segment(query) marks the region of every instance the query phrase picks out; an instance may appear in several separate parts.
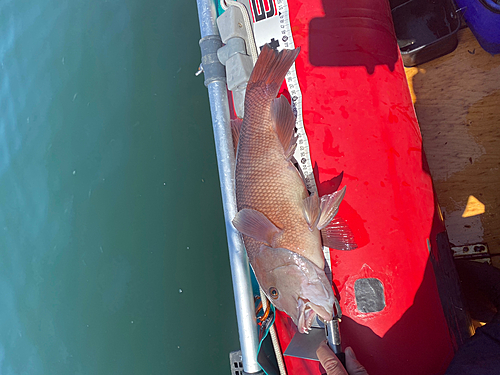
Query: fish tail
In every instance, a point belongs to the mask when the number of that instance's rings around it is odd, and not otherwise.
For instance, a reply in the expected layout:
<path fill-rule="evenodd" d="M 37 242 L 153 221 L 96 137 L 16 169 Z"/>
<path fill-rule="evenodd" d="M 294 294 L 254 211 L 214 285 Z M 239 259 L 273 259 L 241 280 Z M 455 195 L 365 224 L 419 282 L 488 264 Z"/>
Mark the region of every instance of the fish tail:
<path fill-rule="evenodd" d="M 265 95 L 270 97 L 275 98 L 288 71 L 294 62 L 300 51 L 300 47 L 293 50 L 283 50 L 278 52 L 270 47 L 266 44 L 262 50 L 255 65 L 247 85 L 247 93 L 252 91 L 252 89 L 259 88 L 264 91 Z"/>

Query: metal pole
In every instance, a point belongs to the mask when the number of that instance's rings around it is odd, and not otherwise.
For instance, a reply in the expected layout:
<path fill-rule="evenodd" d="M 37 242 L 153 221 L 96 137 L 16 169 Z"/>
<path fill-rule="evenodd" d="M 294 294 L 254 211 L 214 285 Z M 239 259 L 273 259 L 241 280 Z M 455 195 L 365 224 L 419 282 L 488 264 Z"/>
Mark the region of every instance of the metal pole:
<path fill-rule="evenodd" d="M 235 304 L 244 371 L 249 374 L 261 373 L 257 360 L 258 346 L 257 328 L 253 295 L 250 278 L 250 270 L 246 253 L 241 237 L 232 224 L 232 220 L 237 213 L 234 176 L 235 170 L 235 161 L 231 129 L 226 83 L 224 78 L 218 77 L 207 77 L 207 69 L 209 64 L 219 63 L 212 51 L 205 54 L 203 43 L 207 41 L 207 48 L 214 48 L 209 46 L 210 42 L 218 38 L 219 34 L 216 24 L 216 10 L 213 0 L 197 0 L 198 13 L 201 32 L 202 64 L 205 71 L 205 83 L 208 89 L 218 165 L 229 253 Z"/>

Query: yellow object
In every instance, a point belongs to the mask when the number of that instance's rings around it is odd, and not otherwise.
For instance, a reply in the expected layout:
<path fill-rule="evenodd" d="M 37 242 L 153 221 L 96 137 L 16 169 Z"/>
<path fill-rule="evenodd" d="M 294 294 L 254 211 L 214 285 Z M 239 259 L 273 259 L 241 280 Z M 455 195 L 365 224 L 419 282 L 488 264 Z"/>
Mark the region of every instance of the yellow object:
<path fill-rule="evenodd" d="M 484 213 L 485 211 L 485 205 L 476 198 L 474 196 L 470 195 L 465 209 L 462 215 L 462 217 L 469 217 L 479 215 Z"/>
<path fill-rule="evenodd" d="M 412 103 L 415 104 L 417 100 L 416 94 L 415 93 L 413 81 L 415 76 L 419 73 L 425 74 L 426 70 L 422 68 L 412 67 L 406 68 L 405 66 L 405 71 L 406 77 L 412 100 Z"/>
<path fill-rule="evenodd" d="M 408 85 L 410 92 L 413 104 L 415 104 L 416 100 L 416 97 L 413 86 L 413 78 L 418 72 L 418 68 L 416 67 L 412 67 L 410 68 L 405 68 L 405 72 L 407 80 Z"/>

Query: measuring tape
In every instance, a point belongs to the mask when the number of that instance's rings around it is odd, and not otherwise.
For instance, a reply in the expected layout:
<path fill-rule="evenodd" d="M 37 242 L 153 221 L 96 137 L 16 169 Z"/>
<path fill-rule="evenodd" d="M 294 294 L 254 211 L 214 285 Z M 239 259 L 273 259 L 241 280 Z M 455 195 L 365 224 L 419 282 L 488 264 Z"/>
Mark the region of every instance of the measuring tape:
<path fill-rule="evenodd" d="M 239 0 L 246 7 L 253 27 L 255 41 L 259 54 L 262 47 L 266 44 L 279 51 L 286 49 L 295 49 L 289 16 L 289 12 L 287 0 Z M 302 94 L 298 80 L 294 63 L 286 75 L 285 79 L 291 99 L 292 108 L 296 117 L 297 141 L 297 147 L 294 154 L 294 157 L 302 173 L 306 187 L 312 193 L 318 193 L 314 177 L 310 154 L 309 142 L 305 131 L 302 110 Z M 323 246 L 323 251 L 328 267 L 326 267 L 325 272 L 330 281 L 332 280 L 330 253 L 329 248 Z"/>

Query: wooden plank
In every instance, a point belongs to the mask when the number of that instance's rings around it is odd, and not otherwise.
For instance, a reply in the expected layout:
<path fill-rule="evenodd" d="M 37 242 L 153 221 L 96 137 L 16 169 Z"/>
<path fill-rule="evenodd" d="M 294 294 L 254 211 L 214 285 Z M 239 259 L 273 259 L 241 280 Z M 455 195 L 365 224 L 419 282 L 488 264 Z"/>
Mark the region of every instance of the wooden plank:
<path fill-rule="evenodd" d="M 500 55 L 492 56 L 481 48 L 469 29 L 461 29 L 459 33 L 459 45 L 453 53 L 406 71 L 422 133 L 424 147 L 440 205 L 443 211 L 450 240 L 454 245 L 461 245 L 482 242 L 487 242 L 491 253 L 500 254 Z M 485 213 L 470 217 L 461 217 L 471 195 L 485 205 Z M 493 257 L 493 263 L 500 268 L 500 257 Z"/>

